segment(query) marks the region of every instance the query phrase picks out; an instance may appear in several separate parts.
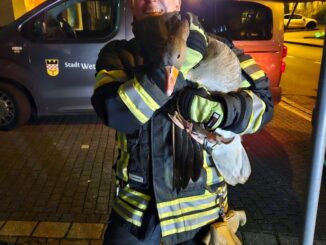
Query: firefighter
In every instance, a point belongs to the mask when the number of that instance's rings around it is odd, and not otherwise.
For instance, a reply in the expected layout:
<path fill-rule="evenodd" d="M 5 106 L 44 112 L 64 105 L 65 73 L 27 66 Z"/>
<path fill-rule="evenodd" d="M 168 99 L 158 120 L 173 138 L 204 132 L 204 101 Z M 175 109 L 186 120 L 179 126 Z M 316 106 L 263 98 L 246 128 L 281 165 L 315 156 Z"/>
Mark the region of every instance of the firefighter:
<path fill-rule="evenodd" d="M 172 64 L 176 76 L 172 94 L 166 93 L 167 74 L 162 57 L 167 50 L 164 46 L 169 38 L 169 29 L 176 22 L 175 17 L 180 18 L 179 13 L 182 0 L 128 0 L 134 16 L 133 27 L 135 38 L 128 40 L 116 40 L 109 43 L 100 51 L 96 65 L 96 82 L 92 102 L 95 111 L 107 126 L 116 129 L 116 142 L 119 153 L 115 164 L 116 178 L 120 187 L 113 204 L 112 211 L 104 239 L 104 244 L 163 244 L 199 244 L 209 225 L 217 220 L 220 214 L 228 210 L 227 187 L 223 178 L 217 171 L 208 153 L 204 150 L 201 161 L 193 164 L 200 167 L 200 177 L 195 181 L 189 180 L 186 186 L 175 188 L 174 183 L 172 133 L 172 123 L 168 115 L 172 108 L 179 108 L 183 117 L 197 123 L 203 123 L 210 131 L 220 127 L 240 134 L 254 133 L 271 120 L 273 112 L 273 103 L 269 87 L 269 80 L 251 57 L 242 53 L 238 54 L 243 74 L 243 82 L 241 91 L 221 95 L 209 96 L 188 81 L 184 77 L 188 70 L 196 66 L 204 56 L 207 45 L 207 36 L 196 17 L 190 13 L 185 16 L 190 30 L 187 40 L 187 45 L 185 59 Z M 192 175 L 191 168 L 188 174 Z"/>

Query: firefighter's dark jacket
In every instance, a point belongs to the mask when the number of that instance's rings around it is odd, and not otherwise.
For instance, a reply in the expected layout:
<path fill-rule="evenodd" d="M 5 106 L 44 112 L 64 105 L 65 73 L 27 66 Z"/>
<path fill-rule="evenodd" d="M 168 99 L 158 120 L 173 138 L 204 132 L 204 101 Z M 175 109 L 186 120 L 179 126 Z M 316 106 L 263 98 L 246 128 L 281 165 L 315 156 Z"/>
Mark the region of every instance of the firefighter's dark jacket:
<path fill-rule="evenodd" d="M 186 188 L 178 193 L 172 187 L 173 173 L 173 165 L 171 127 L 171 121 L 167 115 L 172 96 L 167 96 L 162 90 L 165 77 L 164 72 L 160 67 L 149 70 L 144 69 L 142 52 L 136 40 L 123 40 L 110 42 L 100 51 L 96 67 L 97 71 L 95 89 L 92 98 L 92 104 L 97 114 L 105 124 L 117 130 L 116 143 L 119 150 L 119 155 L 115 165 L 117 178 L 123 186 L 114 202 L 113 209 L 130 227 L 134 231 L 144 226 L 144 218 L 150 202 L 154 202 L 158 215 L 162 233 L 162 239 L 168 244 L 175 244 L 192 238 L 197 231 L 203 226 L 213 222 L 219 217 L 220 207 L 227 209 L 227 193 L 226 184 L 215 168 L 210 156 L 204 151 L 204 165 L 201 176 L 197 182 L 190 182 Z M 238 92 L 224 95 L 218 100 L 223 102 L 225 119 L 220 127 L 241 134 L 254 133 L 271 120 L 273 112 L 273 103 L 269 87 L 269 80 L 251 57 L 237 51 L 243 73 L 242 89 Z M 196 38 L 206 37 L 201 27 L 191 24 L 188 42 L 186 68 L 180 70 L 185 73 L 202 59 L 204 51 L 196 47 Z M 180 74 L 176 87 L 177 91 L 188 84 Z"/>

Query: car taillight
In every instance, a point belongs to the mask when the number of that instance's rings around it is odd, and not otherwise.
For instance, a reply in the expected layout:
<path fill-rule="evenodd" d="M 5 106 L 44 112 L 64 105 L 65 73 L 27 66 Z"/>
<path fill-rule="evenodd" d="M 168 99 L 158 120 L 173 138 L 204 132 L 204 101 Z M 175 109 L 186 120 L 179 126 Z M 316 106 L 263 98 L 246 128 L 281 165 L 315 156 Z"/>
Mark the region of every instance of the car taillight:
<path fill-rule="evenodd" d="M 286 64 L 283 58 L 282 60 L 280 69 L 282 74 L 283 73 L 285 72 Z"/>
<path fill-rule="evenodd" d="M 287 46 L 283 45 L 282 54 L 282 58 L 285 58 L 287 55 L 288 49 L 287 51 Z"/>
<path fill-rule="evenodd" d="M 287 48 L 284 44 L 283 46 L 282 53 L 282 59 L 280 69 L 282 74 L 283 73 L 285 72 L 286 65 L 285 60 L 286 55 L 287 57 Z"/>

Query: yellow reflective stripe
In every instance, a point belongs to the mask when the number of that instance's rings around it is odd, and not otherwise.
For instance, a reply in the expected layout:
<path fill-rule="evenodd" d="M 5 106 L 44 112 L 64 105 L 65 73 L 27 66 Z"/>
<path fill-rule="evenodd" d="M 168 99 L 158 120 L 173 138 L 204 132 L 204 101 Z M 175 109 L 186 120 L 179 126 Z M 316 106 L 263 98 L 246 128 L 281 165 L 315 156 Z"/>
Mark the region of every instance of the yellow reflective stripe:
<path fill-rule="evenodd" d="M 104 78 L 108 78 L 107 77 L 114 79 L 117 79 L 118 81 L 127 80 L 128 80 L 128 77 L 124 70 L 114 70 L 108 71 L 104 69 L 101 69 L 96 75 L 96 80 L 98 81 Z"/>
<path fill-rule="evenodd" d="M 121 206 L 134 215 L 141 217 L 143 216 L 143 212 L 140 211 L 133 208 L 124 202 L 118 199 L 116 199 L 116 202 Z"/>
<path fill-rule="evenodd" d="M 225 180 L 224 179 L 222 176 L 218 176 L 217 172 L 216 172 L 216 168 L 213 166 L 214 167 L 206 166 L 208 167 L 204 167 L 205 171 L 206 171 L 207 179 L 206 185 L 209 186 L 213 184 L 216 184 L 221 182 Z M 216 180 L 218 181 L 214 181 L 214 175 L 217 175 L 216 176 Z M 214 173 L 214 172 L 216 173 L 215 174 Z"/>
<path fill-rule="evenodd" d="M 196 214 L 192 214 L 179 217 L 178 218 L 174 218 L 160 222 L 161 225 L 163 226 L 170 225 L 170 224 L 182 222 L 184 220 L 188 220 L 197 219 L 203 216 L 203 214 L 201 213 L 194 213 Z M 208 211 L 204 211 L 205 216 L 212 214 L 216 212 L 216 209 L 220 209 L 218 207 L 216 208 Z M 216 219 L 218 218 L 217 216 Z"/>
<path fill-rule="evenodd" d="M 205 33 L 203 29 L 198 27 L 199 26 L 193 25 L 191 22 L 190 29 L 191 30 L 196 31 L 200 33 L 204 38 L 206 42 L 207 45 L 207 42 L 208 44 L 207 39 L 205 35 Z"/>
<path fill-rule="evenodd" d="M 166 231 L 163 230 L 164 229 L 162 226 L 162 235 L 163 237 L 166 236 L 177 233 L 181 233 L 181 232 L 193 230 L 203 226 L 206 224 L 210 223 L 218 218 L 219 217 L 216 217 L 209 219 L 191 226 L 184 226 L 181 228 L 176 228 Z M 173 220 L 169 221 L 161 222 L 161 226 L 168 225 L 169 223 L 173 223 L 177 221 L 181 222 L 182 220 L 183 222 L 184 218 L 195 219 L 199 218 L 203 215 L 201 214 L 193 214 L 195 215 L 190 215 L 186 217 L 182 217 L 177 219 L 178 220 Z M 220 208 L 216 208 L 205 212 L 205 215 L 209 215 L 211 214 L 218 213 L 219 209 Z"/>
<path fill-rule="evenodd" d="M 213 176 L 212 167 L 205 166 L 204 168 L 206 172 L 207 178 L 207 183 L 205 184 L 210 185 L 213 183 Z"/>
<path fill-rule="evenodd" d="M 176 199 L 178 202 L 168 206 L 163 206 L 159 204 L 157 204 L 157 208 L 159 215 L 160 218 L 165 218 L 169 216 L 176 216 L 180 214 L 180 212 L 185 213 L 192 211 L 200 212 L 201 211 L 197 209 L 197 207 L 201 207 L 205 205 L 212 206 L 217 203 L 218 199 L 219 199 L 218 195 L 222 193 L 225 198 L 227 194 L 227 188 L 226 184 L 222 186 L 221 186 L 217 189 L 215 193 L 213 193 L 205 194 L 205 198 L 201 200 L 192 200 L 188 202 L 183 202 L 179 200 L 181 199 Z"/>
<path fill-rule="evenodd" d="M 160 203 L 157 204 L 157 207 L 160 208 L 171 206 L 184 202 L 190 202 L 199 200 L 203 200 L 208 198 L 212 196 L 216 196 L 216 194 L 214 193 L 210 193 L 210 192 L 206 190 L 204 194 L 202 195 L 189 197 L 181 198 L 171 201 L 164 202 Z"/>
<path fill-rule="evenodd" d="M 195 50 L 188 47 L 187 46 L 186 53 L 186 59 L 183 65 L 180 70 L 185 77 L 189 70 L 191 69 L 202 60 L 203 56 L 201 53 Z"/>
<path fill-rule="evenodd" d="M 102 86 L 111 82 L 120 82 L 128 80 L 128 77 L 126 73 L 122 70 L 116 70 L 108 71 L 103 69 L 98 72 L 96 76 L 96 81 L 94 89 L 98 88 L 98 87 Z"/>
<path fill-rule="evenodd" d="M 142 99 L 153 112 L 160 108 L 160 107 L 152 98 L 141 85 L 135 78 L 133 81 L 133 85 L 136 90 Z"/>
<path fill-rule="evenodd" d="M 127 170 L 130 156 L 128 152 L 127 151 L 127 141 L 125 133 L 117 132 L 117 146 L 120 150 L 120 155 L 118 159 L 117 160 L 117 176 L 123 180 L 124 181 L 128 181 L 128 175 Z"/>
<path fill-rule="evenodd" d="M 248 82 L 250 81 L 245 80 L 244 79 L 241 83 L 240 87 L 243 88 L 248 88 L 252 85 Z"/>
<path fill-rule="evenodd" d="M 251 74 L 250 73 L 250 77 L 254 80 L 258 80 L 260 78 L 264 77 L 265 75 L 264 71 L 260 70 L 258 71 Z"/>
<path fill-rule="evenodd" d="M 121 99 L 134 116 L 143 124 L 147 122 L 150 119 L 142 113 L 135 105 L 126 93 L 123 86 L 120 86 L 118 90 L 118 95 L 119 95 Z"/>
<path fill-rule="evenodd" d="M 148 207 L 144 204 L 140 203 L 135 200 L 132 199 L 126 195 L 120 192 L 119 195 L 119 197 L 131 204 L 139 208 L 139 209 L 146 210 L 147 208 Z"/>
<path fill-rule="evenodd" d="M 194 24 L 193 25 L 192 19 L 192 15 L 191 17 L 190 30 L 196 31 L 200 33 L 204 38 L 206 42 L 206 44 L 208 43 L 204 30 L 198 26 Z"/>
<path fill-rule="evenodd" d="M 132 189 L 127 186 L 123 188 L 125 191 L 130 193 L 134 195 L 142 198 L 147 201 L 150 201 L 151 197 L 143 193 L 136 191 Z"/>
<path fill-rule="evenodd" d="M 119 159 L 117 161 L 117 176 L 123 180 L 123 181 L 127 182 L 128 180 L 128 165 L 130 156 L 129 153 L 122 150 L 121 150 L 120 154 L 121 154 Z"/>
<path fill-rule="evenodd" d="M 126 135 L 124 133 L 118 132 L 117 133 L 117 144 L 118 148 L 119 148 L 124 151 L 127 151 L 127 142 Z"/>
<path fill-rule="evenodd" d="M 208 158 L 206 151 L 203 151 L 203 156 L 204 162 L 203 166 L 206 172 L 206 184 L 207 186 L 212 184 L 213 182 L 213 175 L 212 168 L 208 166 L 207 161 L 207 156 Z"/>
<path fill-rule="evenodd" d="M 160 219 L 161 219 L 172 216 L 177 216 L 182 214 L 187 213 L 194 211 L 195 211 L 199 212 L 200 210 L 209 208 L 216 205 L 217 203 L 218 202 L 214 201 L 209 203 L 193 206 L 195 207 L 188 207 L 182 208 L 176 211 L 171 211 L 163 213 L 162 213 L 159 215 Z"/>
<path fill-rule="evenodd" d="M 116 132 L 116 143 L 118 148 L 121 149 L 122 147 L 121 136 L 119 132 Z"/>
<path fill-rule="evenodd" d="M 249 60 L 242 61 L 240 64 L 241 68 L 244 69 L 254 64 L 256 64 L 255 60 L 253 59 L 247 59 Z"/>
<path fill-rule="evenodd" d="M 130 223 L 131 223 L 139 227 L 141 226 L 141 222 L 137 220 L 135 220 L 131 218 L 121 210 L 119 208 L 115 202 L 113 205 L 114 212 L 115 211 L 117 213 L 127 221 Z"/>
<path fill-rule="evenodd" d="M 240 135 L 247 133 L 252 133 L 256 132 L 259 128 L 261 124 L 264 113 L 266 109 L 266 104 L 256 95 L 251 91 L 249 90 L 243 90 L 248 94 L 249 94 L 252 99 L 253 107 L 252 113 L 247 127 L 245 131 L 239 134 L 242 134 Z"/>

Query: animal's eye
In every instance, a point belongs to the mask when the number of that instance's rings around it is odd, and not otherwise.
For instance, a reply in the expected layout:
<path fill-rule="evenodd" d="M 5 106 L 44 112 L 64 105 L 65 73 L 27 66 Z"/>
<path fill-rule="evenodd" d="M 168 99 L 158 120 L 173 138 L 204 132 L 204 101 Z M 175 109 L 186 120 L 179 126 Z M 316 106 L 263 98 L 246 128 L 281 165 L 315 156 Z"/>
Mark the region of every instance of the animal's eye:
<path fill-rule="evenodd" d="M 178 54 L 177 58 L 179 59 L 180 58 L 180 54 Z"/>

